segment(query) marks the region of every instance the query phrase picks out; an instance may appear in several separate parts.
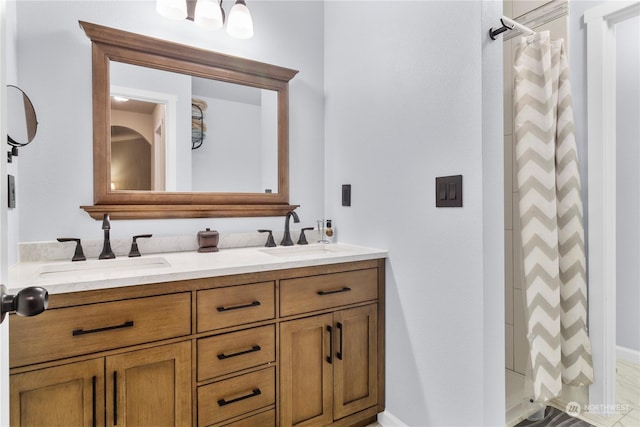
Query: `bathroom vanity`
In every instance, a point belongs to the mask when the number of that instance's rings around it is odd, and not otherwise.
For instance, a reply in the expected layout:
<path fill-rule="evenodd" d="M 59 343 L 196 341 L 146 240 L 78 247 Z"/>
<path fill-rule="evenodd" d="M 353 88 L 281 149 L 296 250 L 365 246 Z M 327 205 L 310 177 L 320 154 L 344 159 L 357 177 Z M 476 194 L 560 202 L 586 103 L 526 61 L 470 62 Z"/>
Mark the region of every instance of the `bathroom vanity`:
<path fill-rule="evenodd" d="M 384 304 L 385 252 L 341 244 L 267 249 L 248 248 L 223 250 L 218 253 L 180 253 L 149 256 L 134 269 L 128 259 L 106 260 L 104 269 L 98 265 L 81 270 L 80 263 L 29 263 L 13 271 L 17 288 L 30 277 L 32 284 L 46 287 L 50 292 L 49 309 L 39 316 L 27 319 L 12 315 L 10 321 L 11 425 L 160 426 L 346 426 L 367 425 L 384 409 Z M 159 268 L 158 257 L 166 263 Z"/>

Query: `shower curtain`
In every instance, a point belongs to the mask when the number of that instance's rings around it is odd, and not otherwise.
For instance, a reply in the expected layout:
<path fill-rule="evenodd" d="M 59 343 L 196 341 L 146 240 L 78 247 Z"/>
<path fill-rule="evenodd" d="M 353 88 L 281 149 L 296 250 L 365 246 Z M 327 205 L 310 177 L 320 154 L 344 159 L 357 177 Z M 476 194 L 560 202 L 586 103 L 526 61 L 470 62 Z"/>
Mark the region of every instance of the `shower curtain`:
<path fill-rule="evenodd" d="M 572 104 L 567 62 L 563 40 L 551 40 L 549 32 L 545 31 L 528 37 L 522 37 L 515 62 L 514 115 L 517 169 L 517 178 L 520 194 L 519 206 L 524 267 L 527 334 L 530 347 L 530 364 L 535 401 L 542 402 L 560 395 L 563 383 L 576 386 L 592 384 L 593 380 L 591 350 L 586 323 L 587 311 L 586 268 L 584 249 L 584 234 L 580 179 L 574 131 Z"/>

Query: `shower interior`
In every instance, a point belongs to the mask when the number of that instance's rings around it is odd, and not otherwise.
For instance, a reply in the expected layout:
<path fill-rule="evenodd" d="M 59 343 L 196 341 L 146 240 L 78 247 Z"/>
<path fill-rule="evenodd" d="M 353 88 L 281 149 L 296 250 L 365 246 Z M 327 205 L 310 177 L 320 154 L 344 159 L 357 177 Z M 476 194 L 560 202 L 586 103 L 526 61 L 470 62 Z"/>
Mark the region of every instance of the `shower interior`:
<path fill-rule="evenodd" d="M 522 254 L 519 230 L 518 192 L 515 165 L 513 117 L 513 67 L 516 50 L 521 34 L 515 31 L 503 32 L 504 99 L 504 128 L 505 238 L 505 350 L 506 426 L 512 426 L 540 410 L 540 405 L 530 403 L 529 387 L 525 380 L 529 350 L 526 334 L 523 287 Z M 537 32 L 549 30 L 553 39 L 564 38 L 567 42 L 568 26 L 568 5 L 566 0 L 540 1 L 525 1 L 503 0 L 503 15 L 514 19 Z"/>

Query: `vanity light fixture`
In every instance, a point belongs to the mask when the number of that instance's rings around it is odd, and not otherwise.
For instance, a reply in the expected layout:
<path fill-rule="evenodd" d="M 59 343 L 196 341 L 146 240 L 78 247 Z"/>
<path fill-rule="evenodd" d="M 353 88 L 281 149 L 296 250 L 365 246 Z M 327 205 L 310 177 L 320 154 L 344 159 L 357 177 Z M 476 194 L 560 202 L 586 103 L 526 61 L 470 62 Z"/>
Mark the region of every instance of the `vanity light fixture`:
<path fill-rule="evenodd" d="M 170 19 L 179 20 L 187 18 L 187 6 L 186 1 L 182 0 L 156 0 L 156 11 L 161 15 L 165 17 Z"/>
<path fill-rule="evenodd" d="M 194 22 L 198 25 L 213 30 L 217 30 L 223 27 L 224 19 L 224 12 L 221 6 L 217 2 L 216 0 L 200 0 L 196 2 L 194 17 Z"/>
<path fill-rule="evenodd" d="M 198 25 L 208 29 L 215 30 L 222 28 L 225 22 L 225 13 L 222 7 L 222 0 L 201 0 L 156 0 L 156 11 L 161 15 L 167 18 L 176 20 L 187 19 L 192 20 Z M 245 0 L 237 0 L 228 15 L 226 32 L 233 37 L 241 39 L 250 39 L 253 35 L 253 22 L 249 9 L 247 8 Z M 192 6 L 195 2 L 195 8 Z"/>
<path fill-rule="evenodd" d="M 251 15 L 244 0 L 236 0 L 235 4 L 230 11 L 229 18 L 227 25 L 227 33 L 235 38 L 246 39 L 253 37 L 253 24 Z"/>

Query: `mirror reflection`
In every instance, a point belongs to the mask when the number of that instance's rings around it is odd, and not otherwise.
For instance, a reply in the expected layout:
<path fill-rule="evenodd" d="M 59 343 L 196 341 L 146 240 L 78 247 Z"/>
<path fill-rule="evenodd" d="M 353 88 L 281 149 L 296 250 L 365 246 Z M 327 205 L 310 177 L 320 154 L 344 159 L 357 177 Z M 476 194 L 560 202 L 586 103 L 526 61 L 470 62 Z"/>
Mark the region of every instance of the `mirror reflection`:
<path fill-rule="evenodd" d="M 28 96 L 19 88 L 13 85 L 7 85 L 8 143 L 12 146 L 17 147 L 21 147 L 30 143 L 35 137 L 38 125 L 35 110 Z"/>
<path fill-rule="evenodd" d="M 111 125 L 110 161 L 111 179 L 111 190 L 137 190 L 154 191 L 264 193 L 278 193 L 278 104 L 277 91 L 253 87 L 112 61 L 110 65 Z"/>

